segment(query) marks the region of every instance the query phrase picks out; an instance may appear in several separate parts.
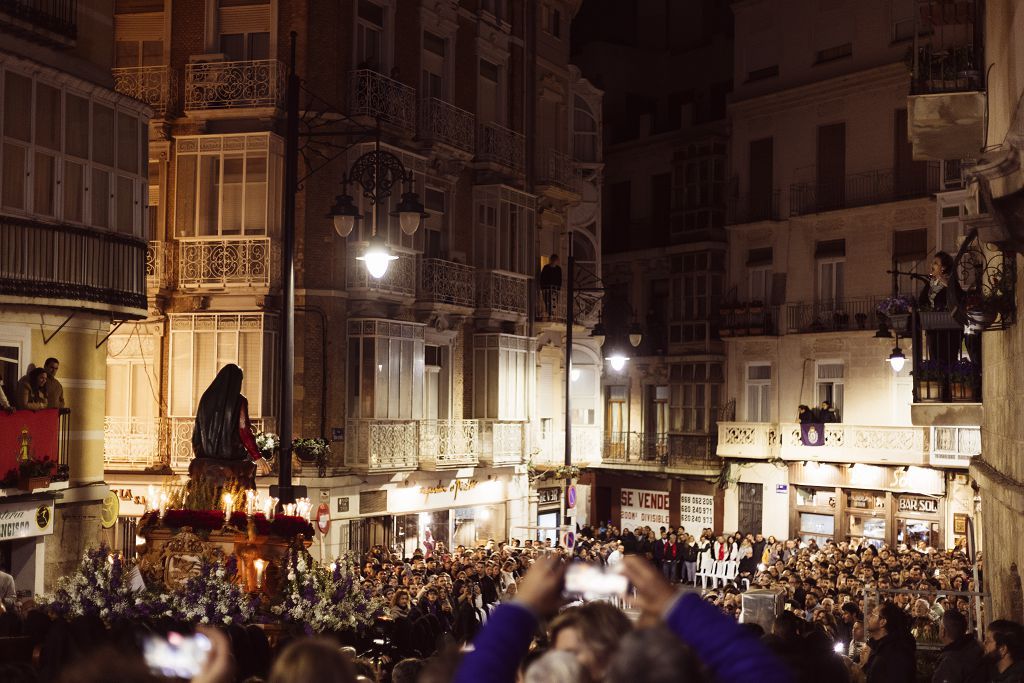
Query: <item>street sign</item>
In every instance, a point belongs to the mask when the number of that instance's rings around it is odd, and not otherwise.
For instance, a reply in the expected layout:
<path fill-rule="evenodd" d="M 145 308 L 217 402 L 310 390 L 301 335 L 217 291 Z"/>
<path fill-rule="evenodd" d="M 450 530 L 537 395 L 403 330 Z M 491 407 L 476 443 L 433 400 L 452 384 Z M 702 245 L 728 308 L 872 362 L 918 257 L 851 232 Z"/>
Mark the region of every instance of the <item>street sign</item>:
<path fill-rule="evenodd" d="M 577 500 L 577 491 L 575 485 L 570 485 L 567 490 L 567 505 L 569 509 L 575 508 Z"/>
<path fill-rule="evenodd" d="M 570 550 L 574 548 L 575 540 L 575 534 L 571 531 L 565 534 L 563 538 L 565 547 Z"/>
<path fill-rule="evenodd" d="M 327 503 L 321 503 L 318 507 L 316 513 L 316 524 L 321 534 L 326 535 L 330 529 L 331 523 L 331 517 L 330 508 Z"/>

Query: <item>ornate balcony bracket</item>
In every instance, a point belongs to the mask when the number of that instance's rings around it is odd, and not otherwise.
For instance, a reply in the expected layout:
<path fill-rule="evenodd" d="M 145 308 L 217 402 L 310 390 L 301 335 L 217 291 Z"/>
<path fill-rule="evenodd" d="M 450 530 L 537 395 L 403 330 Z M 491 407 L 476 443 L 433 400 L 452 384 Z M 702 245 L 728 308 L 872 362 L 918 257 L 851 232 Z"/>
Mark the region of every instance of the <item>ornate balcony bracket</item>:
<path fill-rule="evenodd" d="M 972 229 L 961 246 L 955 258 L 955 271 L 962 293 L 958 302 L 958 312 L 953 316 L 964 325 L 966 333 L 1004 329 L 1016 322 L 1015 290 L 1016 286 L 1016 253 L 989 248 L 981 243 L 976 229 Z"/>

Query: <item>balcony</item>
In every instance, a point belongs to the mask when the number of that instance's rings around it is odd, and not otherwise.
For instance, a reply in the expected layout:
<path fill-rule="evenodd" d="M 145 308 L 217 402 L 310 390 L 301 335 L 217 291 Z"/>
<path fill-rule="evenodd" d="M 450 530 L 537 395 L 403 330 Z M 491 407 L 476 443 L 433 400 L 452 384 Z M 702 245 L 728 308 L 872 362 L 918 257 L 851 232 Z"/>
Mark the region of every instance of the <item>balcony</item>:
<path fill-rule="evenodd" d="M 778 221 L 782 219 L 780 204 L 781 190 L 773 190 L 769 193 L 754 194 L 735 196 L 726 201 L 726 225 L 732 225 L 765 221 Z"/>
<path fill-rule="evenodd" d="M 522 316 L 527 315 L 529 298 L 528 293 L 528 276 L 504 271 L 485 270 L 477 272 L 477 307 L 485 311 L 501 315 Z"/>
<path fill-rule="evenodd" d="M 877 322 L 877 306 L 886 296 L 873 296 L 814 302 L 801 302 L 786 305 L 786 333 L 806 333 L 837 332 L 875 329 Z"/>
<path fill-rule="evenodd" d="M 981 433 L 979 427 L 969 427 L 947 426 L 940 427 L 932 426 L 931 431 L 931 438 L 930 465 L 937 467 L 949 467 L 968 468 L 972 458 L 981 453 Z"/>
<path fill-rule="evenodd" d="M 803 183 L 790 185 L 790 217 L 903 200 L 926 196 L 941 189 L 941 163 L 929 161 L 923 174 L 905 173 L 897 174 L 891 169 L 877 170 L 847 175 L 841 181 L 825 183 Z"/>
<path fill-rule="evenodd" d="M 420 103 L 419 134 L 420 138 L 427 142 L 443 144 L 456 150 L 472 155 L 475 148 L 475 115 L 438 98 L 431 97 L 422 99 Z"/>
<path fill-rule="evenodd" d="M 493 122 L 480 123 L 477 131 L 476 148 L 476 160 L 480 162 L 492 163 L 520 174 L 525 168 L 525 137 L 519 133 Z"/>
<path fill-rule="evenodd" d="M 692 471 L 697 470 L 706 471 L 711 470 L 718 471 L 721 467 L 721 461 L 715 455 L 710 436 L 703 434 L 679 434 L 624 432 L 615 432 L 605 435 L 601 464 L 644 469 L 648 468 Z"/>
<path fill-rule="evenodd" d="M 805 446 L 801 439 L 801 425 L 794 423 L 754 423 L 720 422 L 718 443 L 716 452 L 719 457 L 767 459 L 780 457 L 785 460 L 880 464 L 926 465 L 929 453 L 929 433 L 927 428 L 853 425 L 843 423 L 825 424 L 824 444 L 820 446 Z"/>
<path fill-rule="evenodd" d="M 0 299 L 35 305 L 63 305 L 109 312 L 117 312 L 134 317 L 146 317 L 146 243 L 129 236 L 64 225 L 46 224 L 27 219 L 0 216 Z"/>
<path fill-rule="evenodd" d="M 416 296 L 417 290 L 417 263 L 415 253 L 394 252 L 399 258 L 391 262 L 385 275 L 378 279 L 371 276 L 363 262 L 356 260 L 355 255 L 350 259 L 346 271 L 346 281 L 348 290 L 352 292 L 371 293 L 390 295 L 401 298 L 412 298 Z"/>
<path fill-rule="evenodd" d="M 567 290 L 561 288 L 548 290 L 544 288 L 539 291 L 540 300 L 535 307 L 540 321 L 564 324 L 566 320 L 566 302 Z M 573 314 L 575 324 L 590 327 L 596 324 L 600 318 L 603 300 L 601 296 L 586 292 L 579 292 L 575 298 Z M 551 312 L 547 313 L 547 302 L 550 298 Z"/>
<path fill-rule="evenodd" d="M 282 108 L 286 82 L 286 69 L 283 63 L 276 60 L 248 60 L 225 62 L 195 62 L 187 65 L 186 72 L 184 111 L 192 116 L 198 112 L 216 112 L 224 110 L 253 109 L 272 110 Z M 229 111 L 221 114 L 228 116 L 233 114 Z"/>
<path fill-rule="evenodd" d="M 415 470 L 418 466 L 418 425 L 416 420 L 348 419 L 346 435 L 345 465 L 358 472 L 373 473 L 380 473 Z"/>
<path fill-rule="evenodd" d="M 53 42 L 64 43 L 77 39 L 77 0 L 0 0 L 0 22 L 16 31 L 36 37 L 49 33 L 57 39 Z"/>
<path fill-rule="evenodd" d="M 167 431 L 168 425 L 165 419 L 158 418 L 114 417 L 108 416 L 104 418 L 104 466 L 106 470 L 121 471 L 142 471 L 163 469 L 169 465 Z"/>
<path fill-rule="evenodd" d="M 724 304 L 719 308 L 719 334 L 721 338 L 750 336 L 774 336 L 778 334 L 780 307 L 760 305 L 756 304 L 738 304 L 734 305 Z"/>
<path fill-rule="evenodd" d="M 522 463 L 527 452 L 527 445 L 528 423 L 520 421 L 505 421 L 490 419 L 480 419 L 479 424 L 480 447 L 479 458 L 481 465 L 495 467 L 517 465 Z"/>
<path fill-rule="evenodd" d="M 44 487 L 33 488 L 34 492 L 68 488 L 68 476 L 62 475 L 61 470 L 67 470 L 70 447 L 70 410 L 49 409 L 38 411 L 16 411 L 10 414 L 0 410 L 0 428 L 7 446 L 0 450 L 0 478 L 4 478 L 6 474 L 17 467 L 21 449 L 29 449 L 29 457 L 54 462 L 59 466 Z M 13 487 L 7 489 L 0 487 L 0 497 L 25 495 L 26 491 Z"/>
<path fill-rule="evenodd" d="M 427 470 L 440 470 L 467 467 L 474 467 L 478 464 L 479 436 L 479 423 L 475 420 L 420 420 L 419 425 L 419 463 L 421 468 Z"/>
<path fill-rule="evenodd" d="M 582 189 L 582 174 L 571 155 L 550 148 L 547 155 L 545 163 L 538 173 L 538 184 L 546 187 L 544 193 L 564 199 L 577 199 Z"/>
<path fill-rule="evenodd" d="M 256 288 L 269 289 L 276 275 L 276 254 L 269 237 L 225 237 L 221 238 L 184 238 L 179 240 L 178 287 L 184 290 L 224 290 L 236 288 Z"/>
<path fill-rule="evenodd" d="M 195 419 L 190 417 L 171 417 L 162 419 L 165 425 L 164 436 L 169 442 L 167 462 L 175 473 L 186 473 L 193 457 L 192 438 L 195 423 Z M 250 419 L 254 432 L 276 432 L 276 419 L 272 417 Z"/>
<path fill-rule="evenodd" d="M 170 287 L 172 283 L 173 266 L 172 249 L 172 243 L 156 241 L 150 241 L 147 246 L 145 268 L 147 295 L 152 296 Z"/>
<path fill-rule="evenodd" d="M 349 73 L 350 98 L 349 102 L 350 116 L 366 116 L 398 127 L 409 132 L 416 129 L 416 92 L 414 88 L 369 69 L 359 69 Z"/>
<path fill-rule="evenodd" d="M 161 116 L 166 113 L 168 107 L 176 98 L 177 80 L 175 71 L 170 66 L 147 66 L 141 67 L 116 68 L 112 70 L 114 81 L 114 89 L 118 92 L 143 102 L 152 108 L 156 116 Z"/>
<path fill-rule="evenodd" d="M 419 301 L 469 308 L 474 308 L 476 301 L 476 292 L 475 269 L 471 266 L 440 259 L 423 258 L 420 262 L 417 297 Z"/>

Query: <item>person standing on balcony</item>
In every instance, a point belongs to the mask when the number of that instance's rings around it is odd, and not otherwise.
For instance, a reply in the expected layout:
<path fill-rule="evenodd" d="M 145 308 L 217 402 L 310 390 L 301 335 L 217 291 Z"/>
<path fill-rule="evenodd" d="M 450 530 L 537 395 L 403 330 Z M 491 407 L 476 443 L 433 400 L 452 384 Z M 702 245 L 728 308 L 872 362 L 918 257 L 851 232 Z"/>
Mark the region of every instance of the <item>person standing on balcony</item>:
<path fill-rule="evenodd" d="M 12 413 L 15 409 L 11 404 L 8 399 L 5 392 L 3 380 L 0 378 L 0 410 L 1 410 L 7 413 Z"/>
<path fill-rule="evenodd" d="M 832 405 L 829 401 L 822 401 L 820 405 L 818 422 L 823 423 L 836 423 L 840 422 L 838 415 Z"/>
<path fill-rule="evenodd" d="M 195 457 L 228 462 L 237 462 L 249 459 L 256 464 L 256 474 L 263 475 L 270 473 L 270 466 L 257 447 L 249 416 L 247 399 L 240 393 L 243 376 L 241 368 L 234 364 L 227 364 L 217 375 L 200 399 L 192 439 L 192 444 Z"/>
<path fill-rule="evenodd" d="M 55 358 L 51 357 L 46 359 L 43 367 L 47 371 L 48 378 L 45 388 L 45 392 L 47 400 L 47 407 L 52 408 L 57 408 L 62 410 L 66 407 L 64 397 L 62 384 L 55 378 L 59 368 L 59 360 Z"/>
<path fill-rule="evenodd" d="M 553 313 L 553 309 L 559 295 L 562 284 L 562 270 L 559 264 L 559 256 L 553 253 L 549 258 L 548 263 L 542 268 L 540 276 L 540 286 L 541 286 L 547 319 L 551 318 Z"/>
<path fill-rule="evenodd" d="M 42 410 L 48 407 L 45 388 L 48 378 L 46 369 L 36 367 L 19 381 L 16 393 L 15 404 L 18 410 Z"/>

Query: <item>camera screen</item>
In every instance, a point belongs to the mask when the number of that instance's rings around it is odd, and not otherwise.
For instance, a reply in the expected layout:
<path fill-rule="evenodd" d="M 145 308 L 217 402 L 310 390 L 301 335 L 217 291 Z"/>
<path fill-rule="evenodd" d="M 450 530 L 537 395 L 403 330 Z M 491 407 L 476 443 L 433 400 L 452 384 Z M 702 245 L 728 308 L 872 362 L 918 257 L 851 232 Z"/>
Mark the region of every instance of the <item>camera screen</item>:
<path fill-rule="evenodd" d="M 596 596 L 625 596 L 628 589 L 628 580 L 623 574 L 612 571 L 605 571 L 596 566 L 580 563 L 574 563 L 567 570 L 565 577 L 565 593 L 573 595 Z"/>
<path fill-rule="evenodd" d="M 156 636 L 148 637 L 143 644 L 143 652 L 147 665 L 154 674 L 166 677 L 191 679 L 200 673 L 211 648 L 211 644 L 208 638 L 201 634 L 187 636 L 170 631 L 166 639 Z"/>

